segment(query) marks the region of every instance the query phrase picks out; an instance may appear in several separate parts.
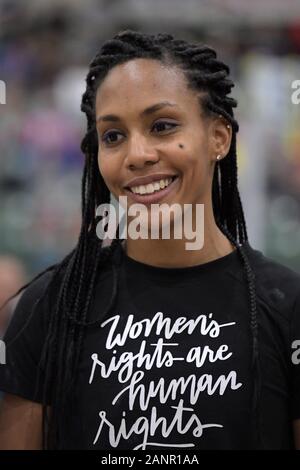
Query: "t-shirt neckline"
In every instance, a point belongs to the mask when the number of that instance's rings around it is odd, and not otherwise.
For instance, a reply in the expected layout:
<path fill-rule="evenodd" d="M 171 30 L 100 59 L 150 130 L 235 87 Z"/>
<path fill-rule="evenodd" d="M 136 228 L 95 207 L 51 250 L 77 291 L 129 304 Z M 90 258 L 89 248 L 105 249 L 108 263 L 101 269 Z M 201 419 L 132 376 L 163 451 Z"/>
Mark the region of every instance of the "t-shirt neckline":
<path fill-rule="evenodd" d="M 192 275 L 209 272 L 212 270 L 221 270 L 237 262 L 240 262 L 240 258 L 237 247 L 228 254 L 207 262 L 191 266 L 179 267 L 160 267 L 144 263 L 128 256 L 121 244 L 119 244 L 119 249 L 121 253 L 121 257 L 125 267 L 130 271 L 147 273 L 151 275 L 165 277 L 175 277 L 179 275 L 181 276 Z M 246 242 L 242 245 L 246 248 L 249 242 Z"/>

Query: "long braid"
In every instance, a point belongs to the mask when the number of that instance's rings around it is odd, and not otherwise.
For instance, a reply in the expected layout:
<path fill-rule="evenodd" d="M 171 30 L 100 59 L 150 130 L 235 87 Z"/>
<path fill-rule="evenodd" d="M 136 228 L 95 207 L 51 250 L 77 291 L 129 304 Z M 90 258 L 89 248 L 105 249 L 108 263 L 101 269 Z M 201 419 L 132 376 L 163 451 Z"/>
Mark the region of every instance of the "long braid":
<path fill-rule="evenodd" d="M 246 278 L 248 286 L 248 292 L 250 307 L 250 326 L 252 334 L 252 357 L 251 366 L 254 377 L 253 386 L 252 409 L 254 419 L 253 420 L 253 444 L 257 447 L 261 447 L 263 444 L 261 433 L 259 408 L 261 387 L 261 372 L 259 352 L 259 336 L 257 312 L 256 293 L 256 277 L 250 264 L 248 256 L 246 252 L 247 246 L 245 247 L 237 242 L 227 228 L 219 224 L 219 228 L 227 235 L 227 237 L 236 248 L 241 258 L 245 271 Z"/>
<path fill-rule="evenodd" d="M 47 448 L 58 448 L 63 446 L 62 439 L 69 393 L 76 379 L 86 328 L 97 325 L 112 306 L 116 298 L 118 282 L 118 274 L 114 262 L 110 263 L 113 271 L 113 284 L 110 301 L 106 310 L 96 319 L 90 320 L 88 316 L 98 272 L 112 259 L 114 251 L 120 242 L 117 234 L 110 247 L 102 248 L 102 241 L 96 237 L 95 210 L 99 204 L 110 202 L 110 193 L 97 167 L 98 143 L 95 121 L 95 97 L 98 88 L 111 68 L 135 58 L 146 58 L 158 60 L 167 65 L 177 66 L 184 72 L 189 87 L 201 93 L 200 101 L 201 109 L 206 115 L 221 116 L 232 126 L 232 136 L 231 145 L 227 156 L 215 166 L 212 187 L 212 196 L 214 215 L 218 226 L 237 248 L 244 266 L 249 293 L 250 321 L 252 336 L 254 379 L 253 407 L 257 416 L 260 385 L 258 343 L 258 328 L 255 287 L 255 279 L 243 245 L 248 239 L 244 214 L 238 189 L 237 172 L 236 139 L 238 124 L 234 117 L 233 109 L 238 103 L 229 95 L 234 84 L 228 77 L 230 71 L 228 66 L 217 59 L 217 54 L 213 49 L 205 45 L 193 44 L 177 39 L 169 34 L 148 35 L 132 31 L 123 31 L 103 44 L 100 51 L 91 62 L 86 79 L 86 90 L 82 97 L 81 110 L 85 113 L 87 120 L 87 131 L 81 143 L 81 147 L 85 160 L 82 182 L 82 224 L 78 242 L 74 250 L 66 256 L 62 262 L 49 268 L 31 281 L 32 282 L 48 270 L 53 271 L 53 275 L 44 295 L 57 299 L 50 312 L 46 339 L 40 363 L 38 382 L 43 386 L 43 445 Z M 51 402 L 51 415 L 48 416 L 47 408 Z"/>

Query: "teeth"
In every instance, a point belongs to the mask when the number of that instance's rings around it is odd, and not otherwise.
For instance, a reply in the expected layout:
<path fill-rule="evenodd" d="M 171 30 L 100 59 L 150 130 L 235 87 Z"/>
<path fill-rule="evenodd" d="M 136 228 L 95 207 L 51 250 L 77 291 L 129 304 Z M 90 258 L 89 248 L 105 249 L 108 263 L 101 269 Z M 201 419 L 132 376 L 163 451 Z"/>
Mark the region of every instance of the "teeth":
<path fill-rule="evenodd" d="M 160 191 L 158 190 L 163 189 L 166 187 L 172 182 L 172 178 L 165 178 L 167 179 L 162 179 L 159 181 L 145 185 L 136 186 L 129 189 L 136 194 L 151 194 L 156 191 Z"/>

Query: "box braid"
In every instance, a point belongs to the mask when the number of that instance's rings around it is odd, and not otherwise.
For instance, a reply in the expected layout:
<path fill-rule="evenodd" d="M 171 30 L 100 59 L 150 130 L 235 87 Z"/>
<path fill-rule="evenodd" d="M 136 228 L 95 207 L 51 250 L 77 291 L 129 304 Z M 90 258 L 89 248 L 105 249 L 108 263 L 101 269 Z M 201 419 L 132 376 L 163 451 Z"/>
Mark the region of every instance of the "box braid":
<path fill-rule="evenodd" d="M 53 275 L 43 295 L 36 304 L 25 326 L 26 327 L 42 297 L 57 298 L 56 302 L 49 316 L 47 335 L 39 367 L 37 390 L 41 384 L 43 395 L 43 448 L 58 449 L 63 447 L 62 437 L 64 428 L 73 410 L 73 402 L 69 399 L 76 379 L 84 335 L 86 328 L 98 325 L 112 306 L 116 298 L 118 278 L 115 263 L 111 262 L 113 273 L 113 286 L 110 301 L 106 310 L 95 321 L 88 321 L 88 314 L 94 290 L 97 273 L 112 259 L 119 242 L 119 230 L 110 247 L 102 248 L 102 241 L 96 237 L 96 226 L 95 209 L 101 204 L 110 202 L 110 193 L 97 167 L 98 143 L 95 119 L 95 98 L 98 87 L 111 69 L 115 66 L 136 58 L 146 58 L 158 60 L 167 65 L 179 67 L 186 75 L 188 87 L 201 92 L 199 100 L 202 112 L 207 116 L 221 116 L 232 126 L 232 138 L 228 155 L 216 164 L 213 177 L 212 196 L 214 215 L 218 226 L 237 249 L 243 264 L 249 293 L 250 325 L 252 336 L 253 399 L 253 446 L 258 448 L 261 444 L 258 407 L 260 388 L 260 372 L 258 348 L 258 327 L 255 286 L 255 277 L 247 256 L 247 233 L 245 219 L 238 189 L 236 145 L 236 134 L 239 128 L 232 109 L 237 106 L 237 101 L 228 96 L 234 84 L 228 77 L 230 71 L 228 66 L 217 59 L 216 51 L 207 46 L 176 39 L 170 34 L 151 35 L 128 30 L 119 33 L 113 39 L 106 41 L 90 64 L 86 80 L 86 90 L 82 97 L 81 110 L 85 113 L 87 120 L 87 130 L 80 146 L 85 158 L 82 181 L 82 225 L 77 245 L 61 262 L 48 268 L 19 290 L 16 295 L 47 271 L 51 271 Z M 48 412 L 48 404 L 51 404 L 51 413 Z"/>

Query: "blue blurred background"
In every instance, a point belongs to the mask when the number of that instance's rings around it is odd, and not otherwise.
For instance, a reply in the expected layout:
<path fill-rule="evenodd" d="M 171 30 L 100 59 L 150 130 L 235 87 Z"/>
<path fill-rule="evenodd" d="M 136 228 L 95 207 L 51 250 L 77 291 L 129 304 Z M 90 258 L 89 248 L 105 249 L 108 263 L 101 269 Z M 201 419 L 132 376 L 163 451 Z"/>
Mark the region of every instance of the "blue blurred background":
<path fill-rule="evenodd" d="M 233 78 L 237 85 L 232 91 L 239 103 L 236 116 L 240 124 L 238 148 L 241 190 L 251 244 L 273 258 L 300 272 L 300 105 L 292 102 L 292 82 L 300 79 L 300 0 L 120 0 L 111 1 L 105 0 L 45 0 L 9 1 L 0 0 L 0 79 L 6 83 L 6 104 L 0 104 L 0 256 L 9 255 L 21 263 L 28 279 L 49 265 L 61 259 L 74 245 L 79 235 L 80 221 L 80 190 L 83 159 L 79 146 L 85 131 L 85 119 L 80 110 L 80 101 L 89 62 L 104 41 L 121 30 L 128 28 L 151 32 L 169 32 L 186 39 L 203 41 L 217 49 L 220 58 L 230 65 Z"/>

